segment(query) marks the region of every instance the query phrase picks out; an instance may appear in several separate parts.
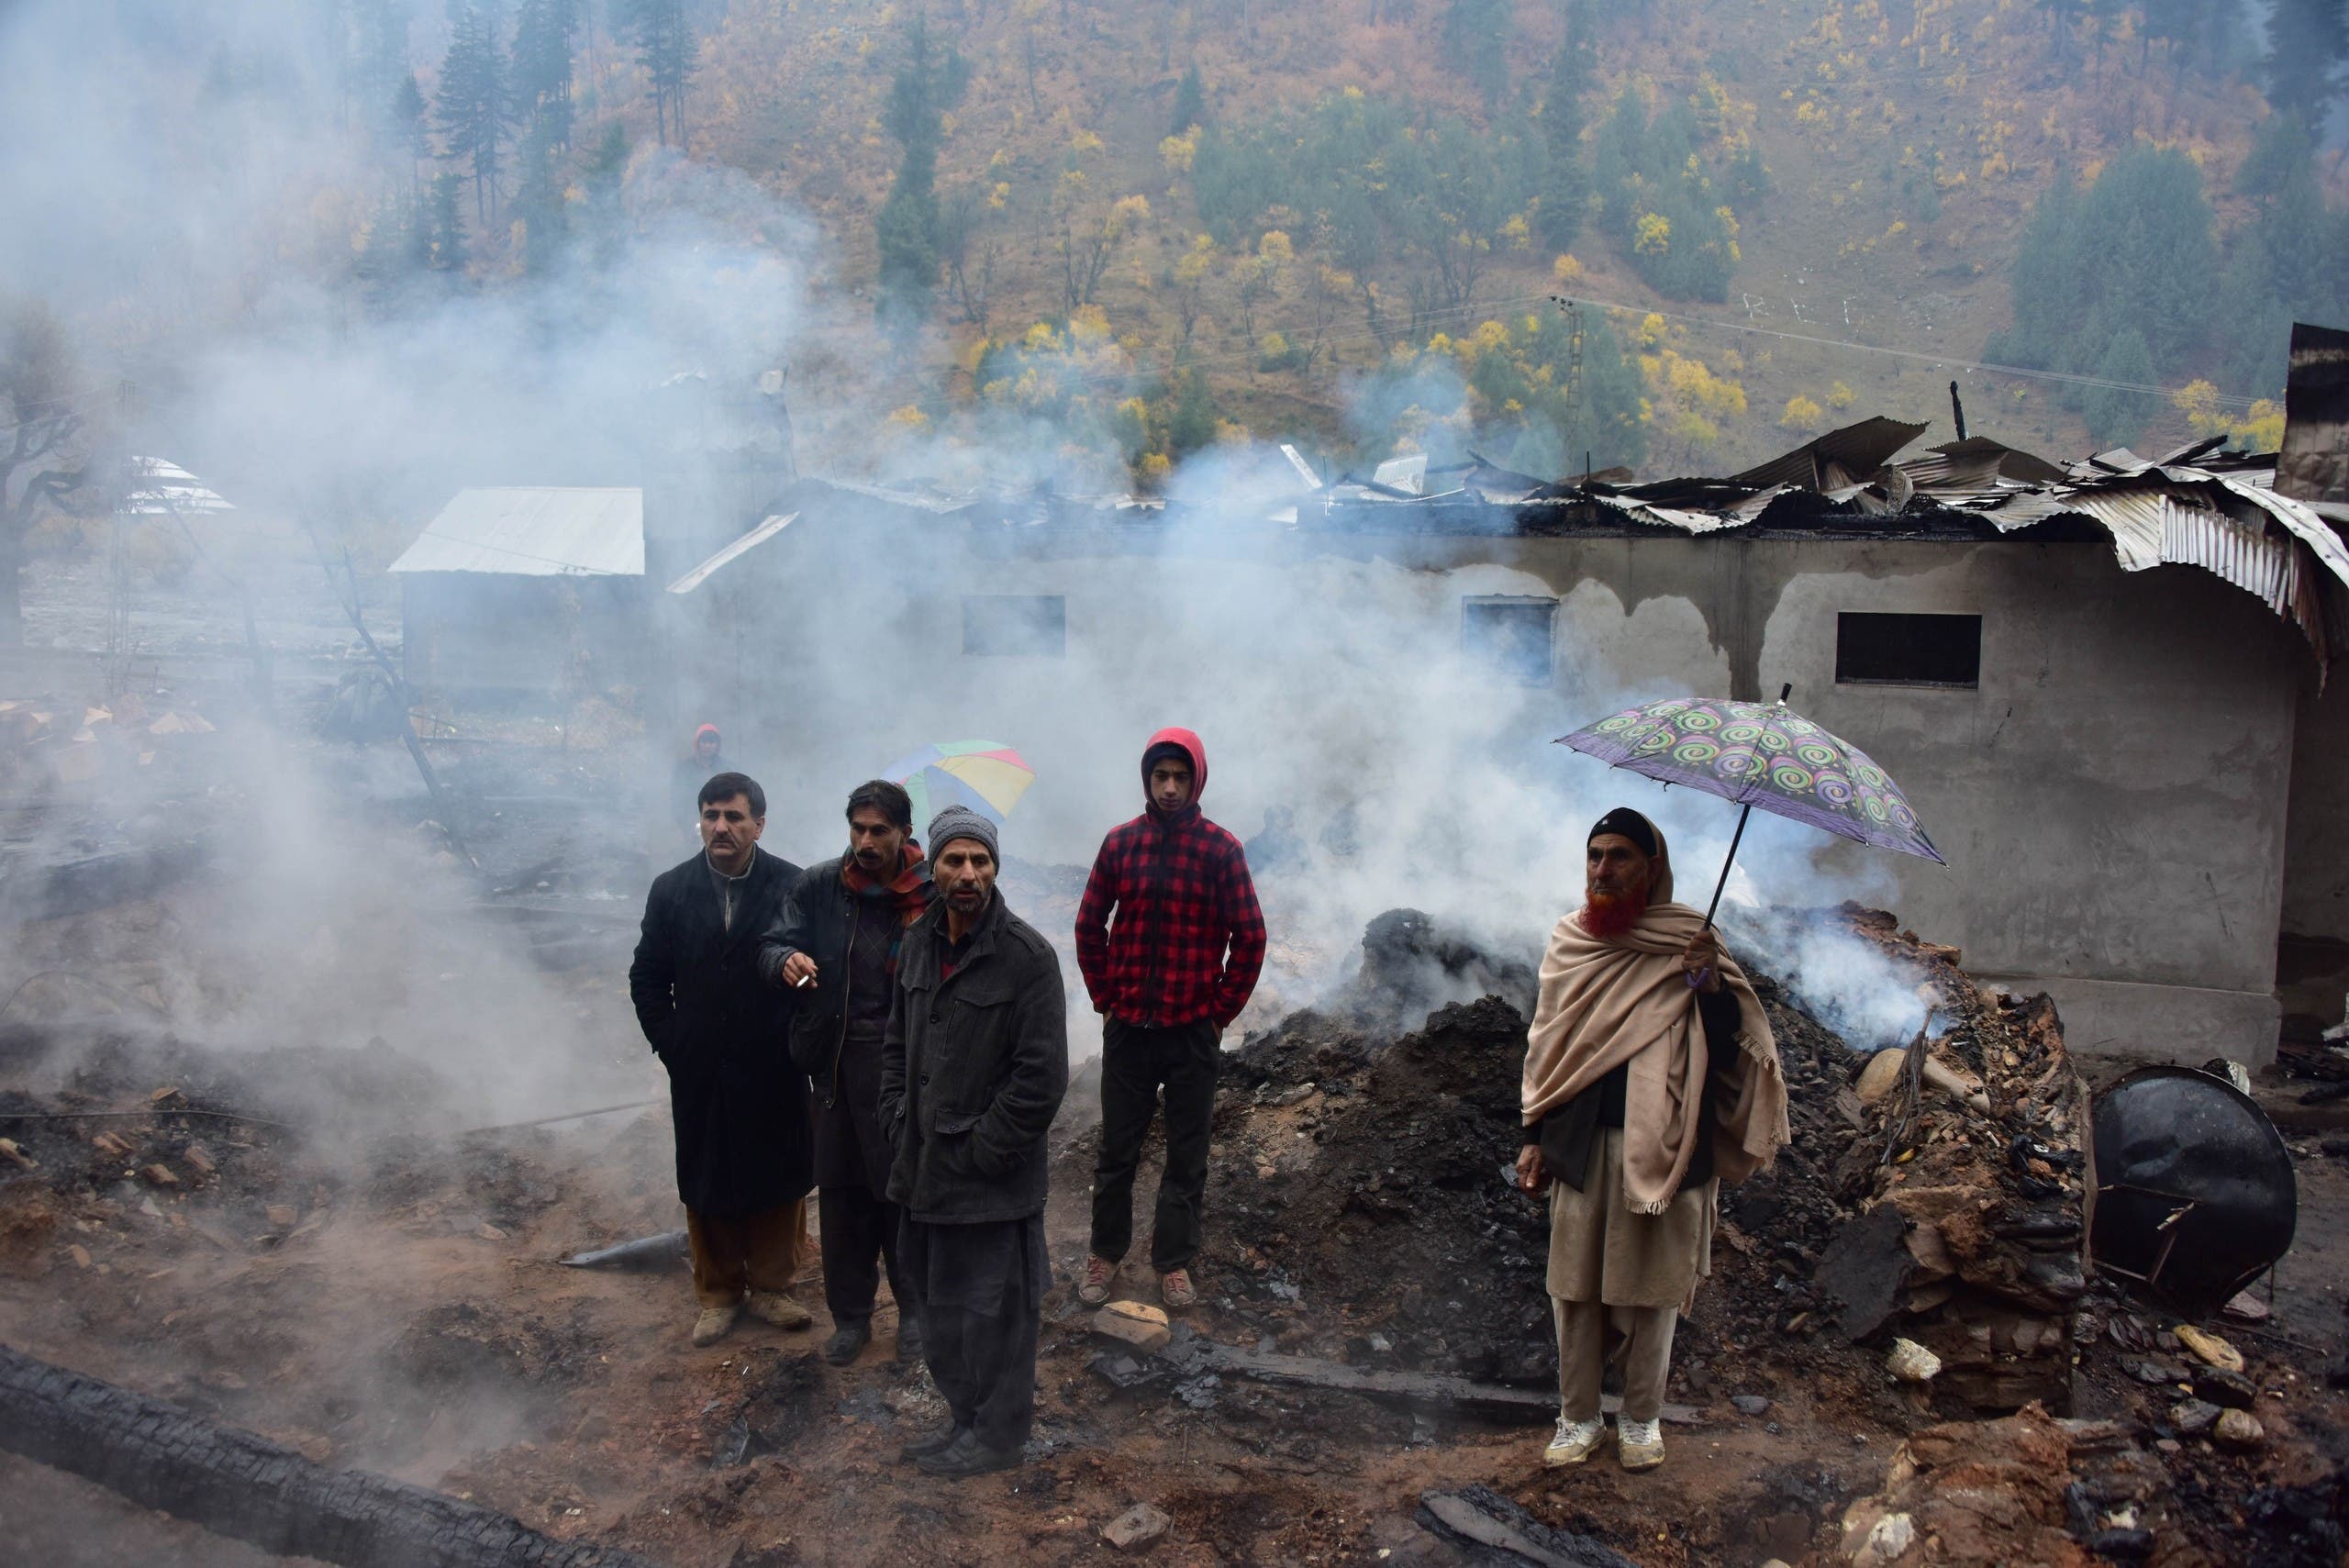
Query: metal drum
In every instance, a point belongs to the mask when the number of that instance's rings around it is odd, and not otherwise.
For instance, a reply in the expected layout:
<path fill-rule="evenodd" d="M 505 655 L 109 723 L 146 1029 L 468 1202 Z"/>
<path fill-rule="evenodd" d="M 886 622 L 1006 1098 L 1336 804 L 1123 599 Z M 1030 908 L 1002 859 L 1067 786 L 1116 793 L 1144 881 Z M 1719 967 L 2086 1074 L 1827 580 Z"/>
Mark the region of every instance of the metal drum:
<path fill-rule="evenodd" d="M 2297 1220 L 2297 1180 L 2291 1156 L 2275 1125 L 2252 1099 L 2221 1077 L 2189 1067 L 2149 1066 L 2132 1072 L 2097 1097 L 2094 1104 L 2089 1227 L 2093 1265 L 2143 1281 L 2164 1301 L 2191 1318 L 2208 1317 L 2273 1265 L 2290 1248 Z"/>

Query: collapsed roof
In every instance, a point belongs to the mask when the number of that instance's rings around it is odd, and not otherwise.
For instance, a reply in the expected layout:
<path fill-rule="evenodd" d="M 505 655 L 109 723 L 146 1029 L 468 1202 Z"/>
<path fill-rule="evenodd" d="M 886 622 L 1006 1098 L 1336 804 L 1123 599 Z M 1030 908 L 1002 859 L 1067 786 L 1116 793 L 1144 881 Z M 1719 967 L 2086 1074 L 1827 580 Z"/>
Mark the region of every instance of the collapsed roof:
<path fill-rule="evenodd" d="M 1674 477 L 1635 484 L 1621 469 L 1552 483 L 1483 461 L 1433 466 L 1421 455 L 1386 461 L 1369 480 L 1352 475 L 1324 483 L 1293 450 L 1283 449 L 1293 472 L 1287 497 L 1250 514 L 1275 527 L 1304 532 L 1520 536 L 1678 534 L 1694 538 L 1995 540 L 2026 532 L 2034 542 L 2103 540 L 2125 572 L 2174 563 L 2197 566 L 2254 595 L 2305 635 L 2322 672 L 2329 666 L 2334 639 L 2349 632 L 2349 505 L 2297 497 L 2277 484 L 2277 456 L 2230 451 L 2214 437 L 2149 460 L 2118 448 L 2063 466 L 1984 436 L 1944 442 L 1904 461 L 1898 457 L 1927 427 L 1879 417 L 1824 433 L 1768 462 L 1728 477 Z M 901 488 L 852 481 L 804 481 L 796 495 L 800 509 L 820 508 L 826 489 L 854 506 L 993 528 L 1117 531 L 1217 515 L 1227 525 L 1232 503 L 1065 495 L 1038 486 L 996 493 Z M 673 589 L 687 591 L 774 531 L 772 517 Z"/>

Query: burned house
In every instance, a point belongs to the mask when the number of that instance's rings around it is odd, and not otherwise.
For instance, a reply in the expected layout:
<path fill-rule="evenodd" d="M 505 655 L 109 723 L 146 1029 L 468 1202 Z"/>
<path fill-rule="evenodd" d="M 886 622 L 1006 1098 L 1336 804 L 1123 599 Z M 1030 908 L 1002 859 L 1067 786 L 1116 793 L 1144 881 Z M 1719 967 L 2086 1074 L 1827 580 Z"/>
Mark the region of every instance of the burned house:
<path fill-rule="evenodd" d="M 1023 747 L 1043 779 L 1123 777 L 1125 740 L 1178 717 L 1208 733 L 1251 737 L 1247 765 L 1219 784 L 1221 818 L 1243 830 L 1309 775 L 1283 771 L 1285 750 L 1369 782 L 1366 805 L 1444 786 L 1349 750 L 1371 707 L 1408 706 L 1438 744 L 1497 728 L 1543 742 L 1622 701 L 1694 693 L 1754 699 L 1792 682 L 1804 714 L 1864 743 L 1902 783 L 1950 862 L 1946 869 L 1823 842 L 1814 859 L 1964 952 L 1975 973 L 2056 997 L 2077 1049 L 2169 1059 L 2268 1059 L 2277 1041 L 2279 938 L 2349 939 L 2340 768 L 2349 725 L 2328 668 L 2344 626 L 2349 555 L 2330 521 L 2277 484 L 2275 458 L 2224 453 L 2214 440 L 2148 460 L 2120 450 L 2065 466 L 1976 436 L 1914 450 L 1925 426 L 1875 417 L 1728 478 L 1552 484 L 1491 468 L 1391 465 L 1372 480 L 1316 481 L 1275 506 L 1026 495 L 960 495 L 803 481 L 757 526 L 666 585 L 671 603 L 702 602 L 677 655 L 681 680 L 736 684 L 759 671 L 870 669 L 889 689 L 890 731 L 864 736 L 873 704 L 807 682 L 771 716 L 785 751 L 814 760 L 978 728 Z M 1051 808 L 1032 815 L 1030 852 L 1076 860 L 1089 845 L 1052 842 Z M 793 779 L 818 799 L 852 778 Z"/>

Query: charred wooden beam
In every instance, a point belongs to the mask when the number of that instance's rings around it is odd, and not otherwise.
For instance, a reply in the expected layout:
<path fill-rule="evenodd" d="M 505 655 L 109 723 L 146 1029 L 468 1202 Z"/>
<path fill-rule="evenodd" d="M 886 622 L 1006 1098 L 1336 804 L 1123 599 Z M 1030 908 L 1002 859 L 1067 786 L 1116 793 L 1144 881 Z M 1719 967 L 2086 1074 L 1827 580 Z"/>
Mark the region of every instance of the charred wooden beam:
<path fill-rule="evenodd" d="M 1555 1390 L 1521 1388 L 1482 1383 L 1446 1374 L 1366 1369 L 1319 1358 L 1261 1351 L 1217 1344 L 1208 1347 L 1202 1363 L 1210 1370 L 1272 1385 L 1345 1392 L 1424 1409 L 1536 1424 L 1554 1419 L 1559 1409 Z M 1668 1403 L 1662 1408 L 1663 1420 L 1677 1425 L 1698 1425 L 1699 1414 L 1691 1407 Z M 1620 1396 L 1604 1396 L 1601 1408 L 1611 1415 L 1620 1407 Z"/>
<path fill-rule="evenodd" d="M 169 1404 L 0 1346 L 0 1449 L 95 1482 L 133 1501 L 279 1555 L 314 1559 L 351 1568 L 656 1568 L 650 1560 L 611 1547 L 556 1540 L 502 1513 L 366 1471 L 331 1471 L 256 1434 L 204 1420 Z"/>

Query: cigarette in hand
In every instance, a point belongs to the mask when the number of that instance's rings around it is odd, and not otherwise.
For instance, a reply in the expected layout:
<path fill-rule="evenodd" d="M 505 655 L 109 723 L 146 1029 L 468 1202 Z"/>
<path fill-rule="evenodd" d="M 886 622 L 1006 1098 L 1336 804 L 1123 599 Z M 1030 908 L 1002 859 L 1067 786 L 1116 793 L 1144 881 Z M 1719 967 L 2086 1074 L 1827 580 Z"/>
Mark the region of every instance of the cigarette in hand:
<path fill-rule="evenodd" d="M 805 988 L 812 983 L 812 976 L 802 975 L 793 981 L 793 989 Z"/>

